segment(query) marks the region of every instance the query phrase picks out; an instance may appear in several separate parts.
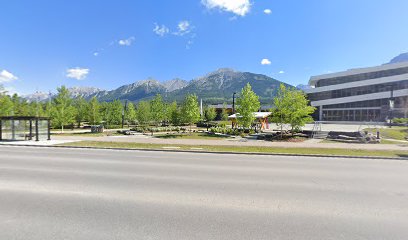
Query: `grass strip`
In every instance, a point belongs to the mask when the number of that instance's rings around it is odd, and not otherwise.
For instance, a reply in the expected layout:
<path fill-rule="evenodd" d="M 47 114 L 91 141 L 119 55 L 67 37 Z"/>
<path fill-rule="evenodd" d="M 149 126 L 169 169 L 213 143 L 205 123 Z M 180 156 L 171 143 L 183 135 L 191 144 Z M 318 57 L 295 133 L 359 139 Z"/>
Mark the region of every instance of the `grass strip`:
<path fill-rule="evenodd" d="M 164 144 L 154 144 L 134 143 L 112 142 L 88 141 L 72 142 L 58 145 L 61 146 L 84 147 L 101 148 L 135 149 L 145 149 L 166 150 L 173 151 L 168 147 L 177 147 L 177 150 L 190 151 L 222 152 L 235 153 L 251 153 L 274 154 L 288 154 L 311 155 L 327 155 L 344 156 L 371 157 L 408 157 L 408 151 L 384 150 L 368 150 L 350 149 L 328 148 L 286 148 L 268 147 L 246 146 L 221 146 L 199 145 L 195 146 L 171 144 L 172 145 Z"/>

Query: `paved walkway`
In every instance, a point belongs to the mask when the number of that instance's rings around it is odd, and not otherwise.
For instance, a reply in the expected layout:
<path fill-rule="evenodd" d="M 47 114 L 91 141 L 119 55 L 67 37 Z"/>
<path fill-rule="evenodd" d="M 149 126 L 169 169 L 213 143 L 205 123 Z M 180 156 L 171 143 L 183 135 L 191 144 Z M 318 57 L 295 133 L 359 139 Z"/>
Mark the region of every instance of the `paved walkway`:
<path fill-rule="evenodd" d="M 80 140 L 87 141 L 119 142 L 136 143 L 164 144 L 185 145 L 190 145 L 194 146 L 201 145 L 230 146 L 250 146 L 269 147 L 292 148 L 330 148 L 353 149 L 376 150 L 404 150 L 408 151 L 408 144 L 361 144 L 339 143 L 316 143 L 316 141 L 307 141 L 299 143 L 285 142 L 271 142 L 260 140 L 237 140 L 233 139 L 229 140 L 217 140 L 195 139 L 162 139 L 150 137 L 142 137 L 135 135 L 137 136 L 109 137 L 88 137 L 66 136 L 55 136 L 54 139 L 76 141 Z"/>
<path fill-rule="evenodd" d="M 66 139 L 57 139 L 59 140 L 54 140 L 46 141 L 48 140 L 40 141 L 0 141 L 0 145 L 16 145 L 37 146 L 51 146 L 61 144 L 75 142 L 80 141 L 82 140 L 78 140 L 70 139 L 72 140 Z"/>

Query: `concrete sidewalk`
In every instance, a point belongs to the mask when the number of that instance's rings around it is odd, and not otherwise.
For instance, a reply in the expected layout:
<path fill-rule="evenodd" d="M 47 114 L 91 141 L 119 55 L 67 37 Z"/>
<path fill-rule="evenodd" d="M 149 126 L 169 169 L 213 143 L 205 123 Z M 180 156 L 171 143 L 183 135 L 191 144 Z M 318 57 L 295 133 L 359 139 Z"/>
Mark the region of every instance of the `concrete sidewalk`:
<path fill-rule="evenodd" d="M 393 150 L 408 151 L 408 144 L 359 144 L 337 143 L 316 143 L 316 141 L 295 142 L 297 143 L 289 142 L 269 142 L 261 140 L 245 140 L 247 139 L 237 140 L 233 139 L 229 140 L 215 140 L 193 139 L 162 139 L 151 137 L 140 138 L 136 136 L 112 137 L 107 136 L 105 137 L 88 137 L 66 136 L 53 136 L 54 139 L 65 141 L 91 141 L 114 142 L 154 144 L 179 145 L 189 145 L 193 146 L 202 145 L 227 146 L 250 146 L 267 147 L 290 148 L 326 148 L 351 149 L 374 150 Z"/>
<path fill-rule="evenodd" d="M 21 145 L 28 146 L 51 146 L 60 144 L 76 142 L 80 141 L 82 140 L 72 140 L 64 139 L 66 140 L 60 139 L 58 140 L 54 140 L 46 141 L 48 140 L 40 141 L 0 141 L 0 145 L 8 145 L 23 146 Z"/>

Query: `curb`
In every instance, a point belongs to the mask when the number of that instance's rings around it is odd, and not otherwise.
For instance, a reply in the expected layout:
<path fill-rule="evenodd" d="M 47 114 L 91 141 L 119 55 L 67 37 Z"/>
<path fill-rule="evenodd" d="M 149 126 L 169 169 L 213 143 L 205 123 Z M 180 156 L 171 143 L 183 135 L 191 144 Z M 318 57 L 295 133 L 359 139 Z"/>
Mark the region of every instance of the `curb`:
<path fill-rule="evenodd" d="M 396 157 L 364 156 L 333 155 L 313 154 L 304 154 L 270 153 L 244 152 L 237 152 L 215 151 L 191 150 L 165 149 L 157 149 L 135 148 L 123 148 L 103 147 L 97 148 L 99 147 L 73 146 L 55 146 L 25 145 L 1 144 L 0 146 L 28 147 L 47 148 L 55 148 L 78 149 L 108 150 L 131 151 L 161 152 L 186 153 L 195 153 L 212 154 L 235 155 L 261 156 L 277 156 L 308 157 L 331 158 L 336 158 L 359 159 L 365 159 L 388 160 L 396 160 L 400 161 L 404 160 L 408 160 L 408 157 Z"/>

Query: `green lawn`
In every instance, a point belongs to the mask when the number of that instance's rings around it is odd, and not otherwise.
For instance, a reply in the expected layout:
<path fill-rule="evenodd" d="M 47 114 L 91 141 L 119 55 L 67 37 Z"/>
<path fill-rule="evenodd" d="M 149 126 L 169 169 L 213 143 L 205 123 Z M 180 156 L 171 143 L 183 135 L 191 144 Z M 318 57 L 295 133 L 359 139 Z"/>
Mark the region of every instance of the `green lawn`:
<path fill-rule="evenodd" d="M 72 143 L 61 144 L 60 146 L 84 147 L 130 149 L 153 149 L 162 150 L 171 148 L 172 149 L 190 151 L 196 151 L 198 150 L 210 152 L 252 153 L 277 154 L 290 154 L 313 155 L 329 155 L 352 156 L 366 156 L 389 157 L 408 157 L 408 151 L 392 151 L 380 150 L 376 151 L 370 150 L 337 149 L 315 148 L 286 148 L 264 147 L 256 147 L 226 146 L 213 146 L 205 145 L 195 146 L 181 145 L 173 144 L 175 145 L 155 144 L 132 143 L 114 142 L 81 141 Z"/>
<path fill-rule="evenodd" d="M 52 133 L 53 135 L 62 136 L 74 136 L 91 137 L 100 137 L 118 135 L 122 135 L 115 132 L 109 132 L 99 133 L 83 132 L 79 133 L 69 132 L 65 132 L 63 133 Z"/>
<path fill-rule="evenodd" d="M 196 139 L 215 140 L 222 140 L 230 137 L 224 136 L 215 135 L 204 133 L 178 133 L 176 134 L 156 134 L 155 136 L 156 138 L 165 139 Z"/>
<path fill-rule="evenodd" d="M 394 127 L 390 128 L 383 128 L 379 129 L 381 138 L 391 139 L 400 140 L 406 140 L 406 139 L 408 136 L 408 127 Z M 376 131 L 377 130 L 372 128 L 370 129 L 364 129 L 370 132 L 375 133 Z"/>

